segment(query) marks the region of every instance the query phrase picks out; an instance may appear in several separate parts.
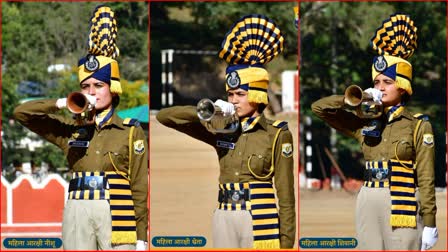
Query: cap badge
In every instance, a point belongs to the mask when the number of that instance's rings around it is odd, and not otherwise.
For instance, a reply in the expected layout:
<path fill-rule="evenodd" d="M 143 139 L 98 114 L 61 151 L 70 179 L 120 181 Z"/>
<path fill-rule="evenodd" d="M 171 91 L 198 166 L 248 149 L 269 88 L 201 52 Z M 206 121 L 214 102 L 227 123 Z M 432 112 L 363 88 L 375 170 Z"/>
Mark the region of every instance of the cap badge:
<path fill-rule="evenodd" d="M 87 56 L 87 60 L 84 64 L 85 68 L 89 71 L 91 72 L 96 71 L 99 67 L 99 62 L 96 58 L 95 55 L 89 55 Z"/>
<path fill-rule="evenodd" d="M 374 66 L 375 70 L 378 72 L 383 72 L 388 66 L 387 67 L 387 62 L 384 58 L 383 56 L 379 56 L 375 59 Z"/>
<path fill-rule="evenodd" d="M 227 80 L 227 85 L 231 88 L 235 88 L 239 86 L 241 82 L 240 78 L 237 72 L 235 70 L 228 75 L 226 82 Z"/>

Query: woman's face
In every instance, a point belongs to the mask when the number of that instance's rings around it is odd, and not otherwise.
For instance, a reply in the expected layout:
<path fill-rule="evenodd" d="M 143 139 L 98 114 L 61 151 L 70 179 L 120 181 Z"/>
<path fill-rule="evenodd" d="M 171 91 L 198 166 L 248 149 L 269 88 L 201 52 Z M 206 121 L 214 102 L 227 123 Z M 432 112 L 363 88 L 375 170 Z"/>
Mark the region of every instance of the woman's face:
<path fill-rule="evenodd" d="M 406 92 L 405 90 L 397 87 L 396 84 L 395 80 L 392 79 L 382 74 L 380 74 L 374 78 L 374 88 L 380 90 L 382 93 L 382 102 L 384 106 L 393 106 L 398 104 L 402 101 L 401 100 L 402 95 Z"/>
<path fill-rule="evenodd" d="M 256 103 L 250 103 L 248 100 L 248 91 L 240 88 L 238 89 L 232 90 L 228 90 L 227 95 L 228 93 L 228 102 L 232 103 L 235 107 L 236 112 L 239 117 L 249 117 L 258 116 L 259 114 L 257 110 L 258 108 L 258 104 Z"/>
<path fill-rule="evenodd" d="M 109 84 L 103 82 L 94 78 L 89 78 L 84 81 L 80 84 L 81 88 L 81 93 L 90 95 L 96 97 L 96 102 L 95 109 L 99 111 L 103 111 L 102 110 L 111 108 L 112 104 L 112 99 L 114 94 L 111 93 Z"/>

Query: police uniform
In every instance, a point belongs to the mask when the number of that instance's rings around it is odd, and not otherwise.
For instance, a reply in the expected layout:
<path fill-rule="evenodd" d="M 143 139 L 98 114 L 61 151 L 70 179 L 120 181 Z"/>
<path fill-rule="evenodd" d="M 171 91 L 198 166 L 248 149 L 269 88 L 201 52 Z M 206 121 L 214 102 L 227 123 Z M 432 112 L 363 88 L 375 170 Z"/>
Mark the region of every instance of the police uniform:
<path fill-rule="evenodd" d="M 55 105 L 57 99 L 46 99 L 27 102 L 16 107 L 14 114 L 15 118 L 23 125 L 62 149 L 67 159 L 69 168 L 75 173 L 82 172 L 110 172 L 119 174 L 127 178 L 122 182 L 129 181 L 135 213 L 136 228 L 137 232 L 136 237 L 140 240 L 147 240 L 148 216 L 147 204 L 148 188 L 148 173 L 147 138 L 136 120 L 123 120 L 114 113 L 109 124 L 98 130 L 95 125 L 79 126 L 72 118 L 68 119 L 55 113 L 59 110 Z M 68 200 L 64 213 L 63 230 L 64 248 L 88 249 L 97 248 L 97 238 L 99 249 L 111 249 L 111 212 L 107 199 L 99 200 L 89 200 L 89 196 L 81 200 L 82 194 L 77 197 L 73 194 L 73 198 Z M 79 204 L 106 204 L 108 207 L 100 206 L 101 211 L 99 216 L 104 215 L 101 220 L 94 218 L 95 211 L 89 211 L 87 216 L 75 215 L 75 219 L 68 218 L 67 208 L 72 207 L 73 201 L 93 201 L 91 202 L 83 202 Z M 77 233 L 83 231 L 75 228 L 75 226 L 81 226 L 85 222 L 93 222 L 104 229 L 93 230 L 86 227 L 82 230 L 89 233 Z M 103 223 L 105 215 L 109 217 L 107 223 Z M 94 236 L 97 232 L 101 234 L 98 238 Z M 106 192 L 111 188 L 104 188 Z M 133 127 L 132 136 L 130 134 Z M 81 191 L 75 189 L 74 192 Z"/>
<path fill-rule="evenodd" d="M 286 124 L 277 122 L 277 124 L 261 115 L 258 122 L 244 132 L 240 130 L 232 134 L 214 134 L 206 130 L 199 120 L 194 106 L 176 106 L 170 108 L 162 109 L 157 115 L 157 120 L 166 126 L 173 128 L 210 145 L 214 147 L 218 155 L 220 167 L 219 183 L 223 185 L 236 183 L 242 184 L 259 181 L 270 183 L 274 179 L 279 208 L 278 215 L 279 223 L 280 243 L 282 248 L 292 248 L 295 240 L 295 209 L 292 138 L 291 132 L 287 128 Z M 274 160 L 272 160 L 272 148 L 275 134 L 280 130 L 274 149 Z M 251 225 L 249 238 L 253 237 Z M 273 165 L 274 172 L 270 174 L 271 165 Z M 225 211 L 222 203 L 218 208 Z M 219 241 L 219 237 L 214 238 L 215 243 Z M 252 173 L 249 169 L 248 164 L 249 159 Z M 267 177 L 262 180 L 257 177 Z M 225 244 L 231 247 L 232 244 Z"/>
<path fill-rule="evenodd" d="M 419 202 L 419 209 L 417 217 L 418 223 L 418 229 L 405 228 L 393 230 L 389 223 L 391 211 L 391 199 L 389 187 L 377 188 L 366 185 L 362 187 L 358 197 L 356 212 L 356 221 L 359 238 L 360 246 L 366 246 L 368 242 L 373 243 L 372 247 L 365 248 L 378 250 L 389 249 L 398 249 L 419 250 L 419 231 L 422 219 L 425 226 L 435 226 L 436 204 L 434 186 L 434 148 L 432 127 L 429 121 L 422 121 L 417 132 L 415 144 L 414 141 L 414 131 L 419 120 L 424 120 L 415 117 L 406 108 L 389 123 L 386 123 L 386 118 L 382 119 L 385 126 L 381 133 L 381 137 L 375 138 L 363 136 L 361 132 L 364 127 L 369 125 L 370 120 L 361 120 L 352 113 L 345 111 L 344 96 L 336 95 L 320 99 L 312 104 L 312 110 L 318 117 L 326 121 L 329 125 L 348 136 L 356 139 L 360 144 L 366 161 L 386 161 L 399 159 L 405 161 L 413 161 L 416 165 L 416 184 L 418 184 Z M 398 243 L 401 239 L 405 239 L 409 242 L 413 241 L 411 247 L 403 247 Z M 368 227 L 377 228 L 381 232 L 368 232 Z M 400 236 L 399 232 L 406 233 Z M 383 245 L 383 239 L 386 244 Z"/>
<path fill-rule="evenodd" d="M 118 64 L 115 59 L 120 54 L 116 44 L 117 28 L 114 12 L 108 6 L 100 5 L 95 8 L 91 18 L 89 40 L 88 38 L 89 53 L 78 62 L 78 75 L 80 84 L 92 78 L 107 84 L 112 95 L 112 103 L 100 112 L 90 105 L 81 112 L 75 111 L 72 106 L 76 99 L 69 95 L 66 103 L 65 99 L 45 99 L 28 102 L 15 107 L 14 116 L 20 123 L 62 149 L 67 159 L 69 168 L 73 171 L 73 176 L 69 184 L 68 198 L 64 211 L 62 230 L 63 245 L 65 250 L 92 250 L 123 249 L 130 250 L 141 249 L 147 239 L 148 221 L 148 171 L 147 138 L 136 119 L 120 119 L 115 112 L 118 97 L 122 92 Z M 57 114 L 58 110 L 66 106 L 74 113 L 74 118 L 67 118 Z"/>
<path fill-rule="evenodd" d="M 334 95 L 318 100 L 312 104 L 312 110 L 317 116 L 342 133 L 357 140 L 361 146 L 366 162 L 364 172 L 364 184 L 357 197 L 356 210 L 356 227 L 360 250 L 420 250 L 423 226 L 428 227 L 435 227 L 436 204 L 434 182 L 434 144 L 433 133 L 431 124 L 425 116 L 411 114 L 403 101 L 396 105 L 384 108 L 382 115 L 378 118 L 363 118 L 345 102 L 346 97 L 339 95 Z M 406 14 L 393 15 L 380 27 L 372 40 L 375 49 L 387 51 L 388 54 L 381 54 L 375 58 L 372 68 L 372 80 L 379 74 L 383 74 L 395 80 L 396 86 L 405 90 L 408 95 L 412 95 L 412 89 L 410 83 L 412 76 L 412 66 L 404 59 L 412 55 L 416 45 L 415 41 L 409 40 L 410 45 L 406 48 L 408 55 L 397 53 L 385 48 L 380 40 L 384 36 L 383 32 L 391 30 L 390 27 L 401 21 L 403 26 L 414 28 L 412 22 Z M 396 43 L 395 37 L 389 34 L 392 41 Z M 410 29 L 416 39 L 415 29 Z"/>
<path fill-rule="evenodd" d="M 287 128 L 286 122 L 267 120 L 260 111 L 244 118 L 239 118 L 239 123 L 235 128 L 233 123 L 227 124 L 228 118 L 221 120 L 210 120 L 200 119 L 194 106 L 179 106 L 160 110 L 156 118 L 163 124 L 189 135 L 214 147 L 218 155 L 220 167 L 218 205 L 213 218 L 213 233 L 214 247 L 266 249 L 271 248 L 292 248 L 294 244 L 296 224 L 295 215 L 293 145 L 291 132 Z M 259 14 L 251 14 L 242 17 L 234 23 L 222 42 L 219 57 L 228 63 L 226 70 L 226 90 L 247 90 L 247 102 L 258 104 L 258 108 L 268 105 L 267 93 L 269 77 L 264 65 L 269 62 L 283 50 L 283 37 L 280 30 L 273 20 Z M 219 132 L 212 129 L 221 123 L 224 127 Z M 219 101 L 230 106 L 233 110 L 233 104 Z"/>

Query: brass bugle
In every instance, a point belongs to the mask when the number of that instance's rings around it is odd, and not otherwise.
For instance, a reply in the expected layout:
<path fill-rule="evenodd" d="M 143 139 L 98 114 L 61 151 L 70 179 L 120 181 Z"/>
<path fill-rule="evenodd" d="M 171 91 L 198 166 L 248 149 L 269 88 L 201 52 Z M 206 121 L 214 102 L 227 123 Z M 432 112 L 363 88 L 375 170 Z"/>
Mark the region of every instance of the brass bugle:
<path fill-rule="evenodd" d="M 75 114 L 80 114 L 87 110 L 89 108 L 89 104 L 90 104 L 86 96 L 83 94 L 79 92 L 73 92 L 68 95 L 67 100 L 67 107 L 69 111 Z"/>
<path fill-rule="evenodd" d="M 363 91 L 359 86 L 355 85 L 350 85 L 352 86 L 347 87 L 344 94 L 344 103 L 349 105 L 349 109 L 354 111 L 357 116 L 361 118 L 376 118 L 382 115 L 383 109 L 383 104 L 379 101 L 374 101 L 372 95 L 368 93 Z"/>
<path fill-rule="evenodd" d="M 204 98 L 199 101 L 196 108 L 198 116 L 202 123 L 206 128 L 209 131 L 213 133 L 233 133 L 238 129 L 239 125 L 239 119 L 237 113 L 235 113 L 232 115 L 228 115 L 224 114 L 220 107 L 215 105 L 210 99 Z"/>
<path fill-rule="evenodd" d="M 360 105 L 362 101 L 369 100 L 373 100 L 372 96 L 368 93 L 364 92 L 359 86 L 355 85 L 350 85 L 352 86 L 347 87 L 345 91 L 344 98 L 344 102 L 349 105 L 353 107 L 356 107 Z"/>

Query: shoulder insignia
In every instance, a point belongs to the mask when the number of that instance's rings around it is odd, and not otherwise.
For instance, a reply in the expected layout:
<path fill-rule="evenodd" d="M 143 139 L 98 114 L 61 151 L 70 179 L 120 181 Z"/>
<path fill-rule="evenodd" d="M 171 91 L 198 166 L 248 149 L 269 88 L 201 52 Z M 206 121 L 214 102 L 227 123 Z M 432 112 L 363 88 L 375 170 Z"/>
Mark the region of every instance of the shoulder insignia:
<path fill-rule="evenodd" d="M 427 121 L 429 120 L 429 116 L 425 114 L 417 113 L 412 116 L 415 118 L 421 120 Z"/>
<path fill-rule="evenodd" d="M 277 128 L 283 128 L 287 129 L 287 122 L 285 121 L 277 120 L 273 122 L 272 125 Z"/>
<path fill-rule="evenodd" d="M 128 126 L 136 126 L 136 127 L 140 126 L 140 122 L 136 119 L 130 118 L 125 118 L 123 121 L 123 125 Z"/>

